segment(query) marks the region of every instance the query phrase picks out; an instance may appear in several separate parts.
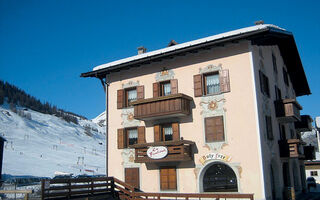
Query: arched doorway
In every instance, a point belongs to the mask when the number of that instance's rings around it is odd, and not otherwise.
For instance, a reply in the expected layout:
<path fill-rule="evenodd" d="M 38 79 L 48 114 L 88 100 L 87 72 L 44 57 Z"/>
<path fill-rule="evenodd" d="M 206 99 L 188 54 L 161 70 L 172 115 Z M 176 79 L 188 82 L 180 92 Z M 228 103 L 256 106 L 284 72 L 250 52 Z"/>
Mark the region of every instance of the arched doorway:
<path fill-rule="evenodd" d="M 212 164 L 206 169 L 205 169 L 202 180 L 202 191 L 205 192 L 236 192 L 238 191 L 238 187 L 237 178 L 235 173 L 232 169 L 232 168 L 225 164 L 218 162 L 216 162 Z"/>

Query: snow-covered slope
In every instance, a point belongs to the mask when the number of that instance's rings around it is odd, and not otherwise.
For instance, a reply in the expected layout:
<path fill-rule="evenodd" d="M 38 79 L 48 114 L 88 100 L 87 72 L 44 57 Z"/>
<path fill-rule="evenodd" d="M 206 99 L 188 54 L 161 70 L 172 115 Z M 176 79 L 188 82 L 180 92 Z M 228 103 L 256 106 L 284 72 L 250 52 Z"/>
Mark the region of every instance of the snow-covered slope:
<path fill-rule="evenodd" d="M 15 175 L 27 175 L 52 177 L 56 171 L 77 174 L 105 174 L 105 127 L 102 127 L 92 121 L 88 120 L 79 119 L 79 125 L 67 122 L 57 117 L 51 115 L 39 113 L 29 109 L 17 108 L 23 111 L 25 115 L 32 119 L 21 117 L 17 114 L 9 110 L 7 104 L 0 107 L 0 133 L 6 140 L 4 150 L 3 171 L 1 173 Z"/>
<path fill-rule="evenodd" d="M 92 119 L 92 123 L 93 122 L 97 124 L 102 127 L 105 126 L 106 126 L 106 113 L 104 110 L 104 112 L 97 116 L 96 118 Z"/>

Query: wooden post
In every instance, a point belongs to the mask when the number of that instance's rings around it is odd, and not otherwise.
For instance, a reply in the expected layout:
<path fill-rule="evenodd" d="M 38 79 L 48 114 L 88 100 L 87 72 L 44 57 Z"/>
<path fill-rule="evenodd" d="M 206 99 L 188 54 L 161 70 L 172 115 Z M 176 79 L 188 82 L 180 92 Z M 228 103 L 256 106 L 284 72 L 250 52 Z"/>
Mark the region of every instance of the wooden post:
<path fill-rule="evenodd" d="M 27 200 L 29 199 L 29 195 L 30 194 L 26 193 L 24 199 Z"/>
<path fill-rule="evenodd" d="M 71 179 L 69 179 L 68 184 L 69 188 L 68 191 L 68 195 L 67 199 L 70 199 L 71 197 Z"/>
<path fill-rule="evenodd" d="M 45 191 L 44 193 L 45 186 L 44 188 L 45 184 L 45 180 L 41 180 L 41 200 L 44 200 Z"/>

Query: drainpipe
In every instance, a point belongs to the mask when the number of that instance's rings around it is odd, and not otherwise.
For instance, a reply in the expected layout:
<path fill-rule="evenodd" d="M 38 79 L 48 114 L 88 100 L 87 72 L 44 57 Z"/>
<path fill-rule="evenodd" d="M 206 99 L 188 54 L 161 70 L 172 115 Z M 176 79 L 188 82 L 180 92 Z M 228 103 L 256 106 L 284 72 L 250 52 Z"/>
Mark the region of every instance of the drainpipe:
<path fill-rule="evenodd" d="M 109 89 L 109 85 L 111 85 L 107 82 L 107 78 L 106 77 L 104 82 L 102 78 L 100 78 L 101 83 L 103 87 L 104 91 L 106 95 L 106 111 L 105 109 L 106 115 L 106 119 L 105 117 L 106 123 L 106 136 L 105 134 L 106 140 L 105 139 L 106 143 L 106 175 L 108 178 L 108 156 L 109 158 L 108 153 L 109 155 L 108 148 L 108 139 L 109 141 L 108 132 L 108 120 L 109 116 L 108 118 L 109 111 L 108 113 L 109 101 L 109 93 L 108 95 Z"/>

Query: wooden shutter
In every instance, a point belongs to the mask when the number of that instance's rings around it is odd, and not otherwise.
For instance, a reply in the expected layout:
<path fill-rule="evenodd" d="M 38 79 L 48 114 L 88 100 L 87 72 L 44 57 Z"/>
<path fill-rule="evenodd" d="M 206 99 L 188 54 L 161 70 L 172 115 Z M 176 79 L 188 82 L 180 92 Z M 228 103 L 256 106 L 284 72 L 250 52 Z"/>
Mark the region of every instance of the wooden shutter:
<path fill-rule="evenodd" d="M 144 86 L 138 86 L 136 87 L 137 93 L 137 100 L 144 99 Z"/>
<path fill-rule="evenodd" d="M 136 188 L 140 188 L 139 172 L 139 168 L 125 168 L 125 182 L 130 185 Z"/>
<path fill-rule="evenodd" d="M 178 80 L 176 79 L 172 79 L 171 81 L 170 79 L 171 90 L 171 94 L 178 94 Z"/>
<path fill-rule="evenodd" d="M 144 126 L 140 126 L 139 128 L 138 126 L 138 144 L 141 144 L 146 143 L 145 134 L 145 127 Z"/>
<path fill-rule="evenodd" d="M 118 129 L 118 133 L 117 137 L 118 135 L 118 141 L 117 139 L 118 145 L 118 149 L 122 149 L 126 148 L 126 137 L 125 130 L 123 129 Z"/>
<path fill-rule="evenodd" d="M 230 85 L 229 74 L 229 70 L 225 69 L 221 70 L 219 72 L 220 89 L 220 92 L 224 93 L 226 92 L 230 92 Z"/>
<path fill-rule="evenodd" d="M 125 90 L 123 89 L 119 89 L 121 90 L 117 90 L 117 109 L 120 109 L 125 107 L 124 102 L 125 104 L 124 98 L 125 94 Z"/>
<path fill-rule="evenodd" d="M 173 140 L 180 140 L 179 127 L 179 123 L 172 123 L 173 138 Z"/>
<path fill-rule="evenodd" d="M 157 83 L 153 83 L 153 97 L 156 97 L 160 96 L 159 91 L 160 93 L 159 86 L 159 82 L 155 82 Z"/>
<path fill-rule="evenodd" d="M 154 142 L 158 142 L 161 141 L 160 136 L 161 138 L 161 134 L 160 127 L 161 129 L 160 125 L 155 125 L 154 128 Z"/>
<path fill-rule="evenodd" d="M 161 190 L 176 190 L 177 188 L 177 183 L 176 168 L 172 167 L 167 167 L 165 168 L 161 168 L 160 171 L 160 184 Z"/>
<path fill-rule="evenodd" d="M 203 86 L 202 75 L 200 74 L 196 75 L 194 75 L 194 95 L 195 97 L 199 97 L 203 95 Z"/>
<path fill-rule="evenodd" d="M 219 116 L 215 117 L 205 118 L 205 132 L 206 142 L 213 142 L 220 141 L 224 141 L 224 129 L 223 118 L 222 116 Z"/>

